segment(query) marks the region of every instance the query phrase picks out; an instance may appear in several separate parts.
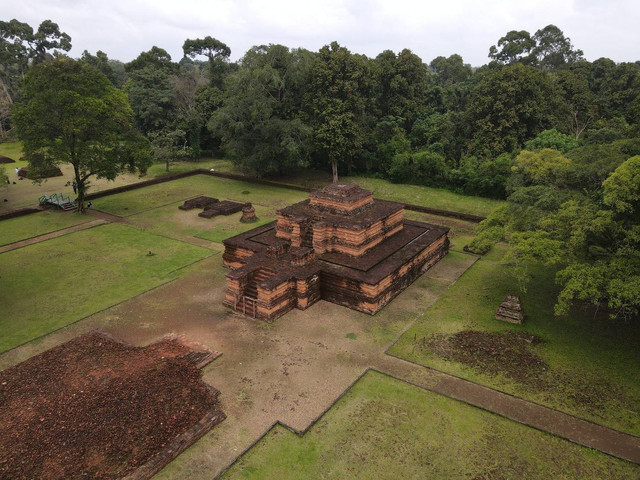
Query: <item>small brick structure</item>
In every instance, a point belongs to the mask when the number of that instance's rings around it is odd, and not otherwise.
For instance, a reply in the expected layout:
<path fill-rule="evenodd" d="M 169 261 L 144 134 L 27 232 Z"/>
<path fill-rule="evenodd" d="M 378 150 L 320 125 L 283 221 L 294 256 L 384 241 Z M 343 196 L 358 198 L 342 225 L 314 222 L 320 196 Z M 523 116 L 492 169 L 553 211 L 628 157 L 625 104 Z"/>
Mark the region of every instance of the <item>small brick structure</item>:
<path fill-rule="evenodd" d="M 516 324 L 522 324 L 524 320 L 524 313 L 521 300 L 517 294 L 513 293 L 508 293 L 498 308 L 494 319 Z"/>
<path fill-rule="evenodd" d="M 227 286 L 224 303 L 238 312 L 251 317 L 271 321 L 294 308 L 304 309 L 321 299 L 374 315 L 425 271 L 439 261 L 449 250 L 448 228 L 403 219 L 404 204 L 374 199 L 373 193 L 356 185 L 333 184 L 311 193 L 309 199 L 277 211 L 276 221 L 225 240 L 224 264 L 233 270 L 226 276 Z"/>
<path fill-rule="evenodd" d="M 198 208 L 199 209 L 204 209 L 219 202 L 218 198 L 214 198 L 205 196 L 199 196 L 185 201 L 183 205 L 177 207 L 182 210 L 189 210 Z"/>
<path fill-rule="evenodd" d="M 241 211 L 244 205 L 245 204 L 237 202 L 226 200 L 209 205 L 210 206 L 205 207 L 204 211 L 198 214 L 199 217 L 207 218 L 211 218 L 218 215 L 223 215 L 227 216 L 237 212 Z"/>
<path fill-rule="evenodd" d="M 252 205 L 251 203 L 247 203 L 243 206 L 242 211 L 242 216 L 240 220 L 240 222 L 245 223 L 252 223 L 257 221 L 258 219 L 255 213 L 255 209 Z"/>

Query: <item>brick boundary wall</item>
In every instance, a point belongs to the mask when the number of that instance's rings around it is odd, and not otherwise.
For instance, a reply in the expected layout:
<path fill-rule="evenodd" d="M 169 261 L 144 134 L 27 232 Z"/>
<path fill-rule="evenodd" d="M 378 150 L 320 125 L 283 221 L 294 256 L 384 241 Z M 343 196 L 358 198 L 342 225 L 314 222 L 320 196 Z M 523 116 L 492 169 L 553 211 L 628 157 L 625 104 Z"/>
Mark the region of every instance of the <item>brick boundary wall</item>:
<path fill-rule="evenodd" d="M 18 217 L 38 212 L 42 211 L 42 209 L 35 207 L 27 207 L 20 209 L 11 211 L 0 214 L 0 221 Z"/>
<path fill-rule="evenodd" d="M 197 169 L 191 171 L 167 175 L 162 177 L 104 190 L 86 195 L 86 200 L 91 200 L 119 193 L 130 191 L 148 186 L 159 184 L 197 175 L 208 175 L 221 178 L 268 186 L 283 188 L 305 192 L 309 192 L 315 189 L 296 185 L 282 183 L 234 174 L 211 171 L 204 169 Z M 487 217 L 426 207 L 418 205 L 409 204 L 405 204 L 405 209 L 413 211 L 458 219 L 475 223 L 479 223 Z M 0 221 L 3 220 L 41 211 L 41 209 L 31 207 L 0 214 Z"/>

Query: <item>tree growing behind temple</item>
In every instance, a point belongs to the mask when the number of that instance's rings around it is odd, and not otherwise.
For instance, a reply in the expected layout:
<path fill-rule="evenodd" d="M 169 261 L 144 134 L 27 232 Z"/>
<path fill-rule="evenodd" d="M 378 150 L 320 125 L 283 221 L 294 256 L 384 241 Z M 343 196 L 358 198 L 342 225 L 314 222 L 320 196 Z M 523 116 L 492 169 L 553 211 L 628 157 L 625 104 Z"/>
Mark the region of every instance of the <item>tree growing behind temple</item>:
<path fill-rule="evenodd" d="M 75 180 L 78 187 L 77 211 L 84 211 L 84 202 L 90 178 L 94 177 L 112 180 L 123 171 L 145 171 L 151 162 L 149 142 L 133 129 L 133 115 L 125 94 L 114 87 L 104 74 L 87 64 L 66 58 L 61 58 L 33 67 L 24 78 L 21 101 L 14 105 L 13 118 L 30 170 L 36 178 L 39 172 L 56 165 L 67 163 L 73 166 Z"/>
<path fill-rule="evenodd" d="M 301 49 L 290 50 L 282 45 L 255 46 L 248 51 L 241 61 L 238 70 L 229 76 L 222 107 L 214 112 L 209 123 L 209 129 L 222 139 L 224 149 L 242 169 L 261 175 L 281 174 L 288 168 L 301 165 L 307 159 L 310 148 L 311 129 L 300 117 L 301 101 L 308 82 L 310 66 L 315 56 L 309 51 Z"/>
<path fill-rule="evenodd" d="M 331 165 L 334 184 L 338 179 L 338 163 L 346 163 L 349 169 L 352 164 L 354 157 L 359 155 L 365 139 L 367 127 L 366 120 L 368 99 L 372 98 L 370 81 L 371 77 L 366 57 L 352 54 L 347 48 L 340 46 L 336 41 L 321 48 L 311 69 L 310 89 L 306 96 L 309 114 L 314 131 L 314 139 L 317 152 Z"/>

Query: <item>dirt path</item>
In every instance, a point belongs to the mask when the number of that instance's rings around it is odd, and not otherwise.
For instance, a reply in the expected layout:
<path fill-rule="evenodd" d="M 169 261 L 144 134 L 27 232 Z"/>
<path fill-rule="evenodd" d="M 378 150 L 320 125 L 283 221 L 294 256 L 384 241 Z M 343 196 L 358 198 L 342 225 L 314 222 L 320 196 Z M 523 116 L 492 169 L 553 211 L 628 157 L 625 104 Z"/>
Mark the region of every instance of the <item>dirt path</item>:
<path fill-rule="evenodd" d="M 36 236 L 23 240 L 11 243 L 0 247 L 0 254 L 9 251 L 24 247 L 72 233 L 90 228 L 107 223 L 107 221 L 103 219 L 98 219 L 52 232 Z"/>
<path fill-rule="evenodd" d="M 640 438 L 612 430 L 450 375 L 390 356 L 385 353 L 390 341 L 381 339 L 379 332 L 386 328 L 380 314 L 373 317 L 322 301 L 305 311 L 294 310 L 271 325 L 234 315 L 221 306 L 225 271 L 218 256 L 211 256 L 190 269 L 183 277 L 95 315 L 37 343 L 26 345 L 0 356 L 0 369 L 13 364 L 97 327 L 104 329 L 119 339 L 139 345 L 148 344 L 169 333 L 181 334 L 224 354 L 204 370 L 204 380 L 221 391 L 220 399 L 227 419 L 182 454 L 155 478 L 210 479 L 221 472 L 277 422 L 301 432 L 309 428 L 365 371 L 372 368 L 451 398 L 462 401 L 516 421 L 633 462 L 640 463 Z M 423 312 L 439 298 L 419 281 L 394 300 L 388 307 L 392 318 L 419 305 Z M 476 260 L 471 256 L 467 262 L 441 262 L 425 274 L 426 286 L 439 281 L 443 292 Z M 397 334 L 411 322 L 409 318 L 404 324 L 392 327 Z"/>

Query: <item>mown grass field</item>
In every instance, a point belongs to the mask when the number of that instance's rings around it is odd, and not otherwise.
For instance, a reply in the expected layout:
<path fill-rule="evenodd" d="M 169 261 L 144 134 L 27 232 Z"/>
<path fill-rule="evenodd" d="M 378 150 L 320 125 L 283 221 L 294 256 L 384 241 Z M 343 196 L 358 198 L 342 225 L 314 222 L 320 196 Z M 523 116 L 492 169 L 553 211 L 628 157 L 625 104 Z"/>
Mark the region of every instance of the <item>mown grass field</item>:
<path fill-rule="evenodd" d="M 390 350 L 392 354 L 460 376 L 624 431 L 640 435 L 640 354 L 637 347 L 640 326 L 636 323 L 612 320 L 600 312 L 595 318 L 593 309 L 575 309 L 568 317 L 554 317 L 553 308 L 558 289 L 554 282 L 554 271 L 540 267 L 532 267 L 533 278 L 522 298 L 526 318 L 524 325 L 512 325 L 494 319 L 496 309 L 507 292 L 517 291 L 517 286 L 509 275 L 507 266 L 501 262 L 505 247 L 500 245 L 473 266 L 401 338 Z M 470 366 L 438 355 L 429 341 L 444 338 L 465 330 L 488 332 L 524 332 L 541 337 L 542 343 L 531 345 L 528 350 L 542 359 L 548 366 L 546 370 L 532 375 L 532 379 L 515 379 L 506 372 L 489 373 L 481 366 Z"/>
<path fill-rule="evenodd" d="M 505 203 L 504 201 L 478 197 L 468 196 L 452 192 L 443 188 L 436 188 L 413 185 L 395 184 L 385 180 L 365 177 L 344 177 L 344 181 L 355 183 L 363 187 L 374 191 L 375 196 L 379 198 L 434 208 L 483 216 L 486 216 L 499 206 Z"/>
<path fill-rule="evenodd" d="M 517 479 L 528 478 L 583 479 L 628 479 L 637 477 L 637 466 L 579 446 L 569 442 L 375 372 L 369 372 L 354 385 L 302 438 L 282 427 L 275 427 L 221 477 L 225 479 L 317 479 L 321 478 L 350 479 Z"/>
<path fill-rule="evenodd" d="M 179 269 L 213 253 L 209 250 L 175 241 L 133 228 L 116 224 L 110 224 L 74 233 L 1 254 L 0 258 L 3 286 L 0 290 L 0 303 L 3 307 L 0 316 L 0 352 L 45 334 L 100 310 L 141 293 L 170 280 L 180 274 Z M 150 249 L 154 255 L 148 256 Z"/>
<path fill-rule="evenodd" d="M 2 221 L 0 225 L 0 245 L 4 245 L 26 239 L 35 236 L 52 232 L 93 220 L 95 218 L 88 216 L 75 213 L 69 213 L 56 210 L 51 210 L 28 215 Z"/>
<path fill-rule="evenodd" d="M 219 178 L 206 175 L 197 175 L 106 197 L 99 198 L 94 201 L 95 208 L 120 216 L 128 216 L 176 203 L 175 208 L 184 200 L 201 195 L 217 198 L 221 200 L 231 200 L 243 203 L 250 202 L 257 206 L 269 207 L 274 210 L 302 200 L 307 197 L 306 193 L 279 187 L 273 187 Z M 189 211 L 191 215 L 196 215 L 200 211 L 196 209 Z"/>

